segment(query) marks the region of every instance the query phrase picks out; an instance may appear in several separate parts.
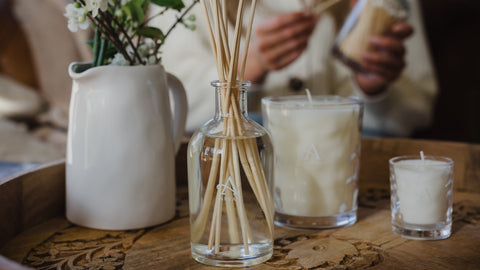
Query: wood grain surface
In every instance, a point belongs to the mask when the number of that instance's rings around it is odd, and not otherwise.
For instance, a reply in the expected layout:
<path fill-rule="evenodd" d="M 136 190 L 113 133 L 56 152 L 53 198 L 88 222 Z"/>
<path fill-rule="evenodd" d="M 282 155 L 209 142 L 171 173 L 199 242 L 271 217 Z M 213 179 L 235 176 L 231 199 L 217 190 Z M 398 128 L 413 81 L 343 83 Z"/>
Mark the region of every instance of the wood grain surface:
<path fill-rule="evenodd" d="M 275 227 L 275 249 L 272 259 L 251 269 L 477 269 L 480 264 L 480 146 L 471 144 L 400 139 L 366 139 L 362 141 L 359 206 L 357 223 L 349 227 L 331 230 L 313 231 L 292 230 Z M 155 227 L 129 231 L 100 231 L 77 226 L 67 221 L 64 216 L 64 161 L 9 179 L 0 180 L 0 269 L 115 269 L 219 269 L 199 264 L 191 258 L 185 164 L 185 144 L 177 157 L 177 212 L 173 220 Z M 391 230 L 391 221 L 388 159 L 395 156 L 417 154 L 421 149 L 428 155 L 441 155 L 451 157 L 455 162 L 453 233 L 449 239 L 437 241 L 422 241 L 408 240 L 394 235 Z"/>

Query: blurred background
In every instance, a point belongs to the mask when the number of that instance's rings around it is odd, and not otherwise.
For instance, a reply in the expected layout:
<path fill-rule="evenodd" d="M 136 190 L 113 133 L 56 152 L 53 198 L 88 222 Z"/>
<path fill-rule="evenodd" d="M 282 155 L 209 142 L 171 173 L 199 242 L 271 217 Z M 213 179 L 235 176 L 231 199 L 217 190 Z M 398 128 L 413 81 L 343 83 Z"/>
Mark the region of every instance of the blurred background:
<path fill-rule="evenodd" d="M 0 179 L 3 173 L 8 175 L 11 169 L 28 167 L 65 157 L 66 134 L 68 126 L 68 109 L 71 86 L 71 81 L 67 72 L 68 64 L 75 61 L 89 61 L 91 57 L 90 49 L 82 42 L 88 39 L 86 30 L 71 34 L 67 28 L 67 20 L 63 15 L 67 0 L 0 0 L 0 170 Z M 420 0 L 423 9 L 425 26 L 440 88 L 436 106 L 434 122 L 428 129 L 416 131 L 413 138 L 480 143 L 480 54 L 476 53 L 480 46 L 480 0 Z"/>
<path fill-rule="evenodd" d="M 475 52 L 480 46 L 480 1 L 474 0 L 419 0 L 422 5 L 425 26 L 437 74 L 437 78 L 439 85 L 439 96 L 437 101 L 433 125 L 428 130 L 418 131 L 415 137 L 431 139 L 480 143 L 480 54 Z"/>

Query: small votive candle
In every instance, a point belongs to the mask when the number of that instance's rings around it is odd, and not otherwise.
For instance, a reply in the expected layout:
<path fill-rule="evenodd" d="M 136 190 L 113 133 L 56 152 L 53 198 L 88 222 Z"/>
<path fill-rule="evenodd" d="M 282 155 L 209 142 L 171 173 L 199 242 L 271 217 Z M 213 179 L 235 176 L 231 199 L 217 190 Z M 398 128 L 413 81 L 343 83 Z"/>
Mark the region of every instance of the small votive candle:
<path fill-rule="evenodd" d="M 391 208 L 392 212 L 392 229 L 395 234 L 407 238 L 421 240 L 435 240 L 448 238 L 451 233 L 452 218 L 453 168 L 454 162 L 450 158 L 444 157 L 424 156 L 422 151 L 420 156 L 407 156 L 397 157 L 390 159 Z"/>

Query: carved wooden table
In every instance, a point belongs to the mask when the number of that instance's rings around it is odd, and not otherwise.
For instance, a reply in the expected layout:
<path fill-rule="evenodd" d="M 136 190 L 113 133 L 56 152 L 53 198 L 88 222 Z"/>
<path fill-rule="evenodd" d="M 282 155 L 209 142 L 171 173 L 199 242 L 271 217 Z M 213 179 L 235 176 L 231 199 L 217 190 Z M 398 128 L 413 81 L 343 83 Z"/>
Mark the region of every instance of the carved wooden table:
<path fill-rule="evenodd" d="M 366 139 L 362 141 L 362 150 L 358 220 L 353 226 L 333 230 L 313 231 L 290 230 L 276 227 L 274 255 L 271 260 L 252 269 L 477 269 L 480 265 L 480 145 L 401 139 Z M 190 254 L 188 208 L 185 165 L 185 144 L 177 157 L 177 172 L 178 184 L 176 217 L 171 221 L 156 227 L 129 231 L 100 231 L 75 226 L 64 218 L 64 183 L 65 165 L 62 161 L 10 179 L 0 181 L 0 269 L 118 269 L 219 269 L 195 263 Z M 453 158 L 455 162 L 453 233 L 449 239 L 437 241 L 417 241 L 400 238 L 392 233 L 390 212 L 388 159 L 397 155 L 417 154 L 421 149 L 428 155 L 441 155 Z"/>

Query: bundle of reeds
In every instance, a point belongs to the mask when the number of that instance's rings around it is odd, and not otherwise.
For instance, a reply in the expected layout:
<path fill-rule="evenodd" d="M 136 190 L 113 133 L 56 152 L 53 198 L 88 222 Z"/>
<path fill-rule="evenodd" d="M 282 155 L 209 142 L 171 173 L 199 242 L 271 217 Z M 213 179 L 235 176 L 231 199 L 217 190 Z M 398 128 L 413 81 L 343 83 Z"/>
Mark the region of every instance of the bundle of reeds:
<path fill-rule="evenodd" d="M 208 164 L 208 168 L 202 168 L 202 175 L 207 175 L 203 179 L 208 179 L 204 189 L 203 200 L 197 215 L 191 221 L 191 233 L 192 243 L 199 243 L 208 232 L 208 250 L 216 254 L 220 252 L 221 242 L 238 243 L 243 244 L 244 253 L 249 255 L 249 243 L 252 238 L 250 226 L 245 206 L 246 200 L 257 200 L 268 228 L 269 237 L 273 238 L 273 217 L 274 213 L 272 196 L 269 189 L 258 150 L 256 139 L 248 134 L 242 119 L 239 96 L 241 90 L 246 59 L 251 33 L 256 4 L 256 0 L 251 2 L 247 26 L 242 25 L 247 7 L 244 0 L 239 0 L 236 17 L 234 31 L 229 31 L 226 7 L 228 0 L 200 0 L 207 27 L 212 50 L 215 58 L 221 90 L 220 107 L 223 123 L 218 135 L 214 139 L 213 148 L 214 154 Z M 254 198 L 244 198 L 242 190 L 242 176 L 248 180 L 248 188 L 254 193 Z M 222 216 L 227 219 L 229 239 L 221 239 Z M 242 32 L 247 34 L 243 40 Z"/>

